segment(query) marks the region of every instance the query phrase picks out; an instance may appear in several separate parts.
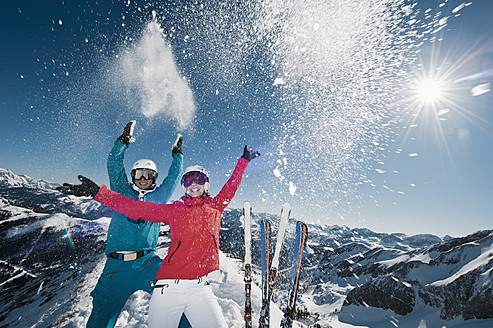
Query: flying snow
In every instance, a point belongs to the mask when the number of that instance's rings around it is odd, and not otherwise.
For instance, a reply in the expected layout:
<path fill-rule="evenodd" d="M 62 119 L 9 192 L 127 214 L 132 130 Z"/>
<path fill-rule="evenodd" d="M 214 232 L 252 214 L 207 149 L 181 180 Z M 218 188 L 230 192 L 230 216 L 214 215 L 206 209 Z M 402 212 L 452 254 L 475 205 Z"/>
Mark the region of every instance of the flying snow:
<path fill-rule="evenodd" d="M 273 86 L 285 84 L 285 82 L 283 78 L 281 77 L 279 77 L 275 79 L 273 85 Z"/>
<path fill-rule="evenodd" d="M 290 181 L 289 184 L 289 193 L 293 196 L 294 196 L 297 188 L 296 187 L 293 182 Z"/>
<path fill-rule="evenodd" d="M 274 66 L 273 87 L 281 86 L 283 112 L 279 114 L 279 141 L 272 154 L 288 154 L 289 162 L 274 171 L 270 185 L 278 192 L 267 193 L 275 197 L 284 190 L 300 199 L 309 199 L 310 205 L 327 207 L 327 198 L 332 199 L 330 203 L 347 205 L 347 201 L 338 201 L 357 193 L 358 186 L 368 180 L 367 175 L 384 157 L 391 141 L 393 112 L 389 109 L 405 70 L 406 55 L 413 46 L 415 40 L 413 32 L 417 21 L 412 7 L 406 5 L 405 1 L 378 0 L 374 1 L 323 1 L 265 1 L 252 12 L 256 40 L 268 40 L 265 60 Z M 316 199 L 309 197 L 315 190 L 323 192 L 326 197 Z M 384 173 L 377 169 L 372 172 Z"/>
<path fill-rule="evenodd" d="M 376 189 L 373 177 L 390 173 L 379 168 L 386 158 L 402 152 L 391 150 L 399 134 L 393 130 L 401 122 L 398 94 L 408 79 L 408 68 L 415 63 L 420 44 L 447 25 L 451 18 L 433 14 L 432 9 L 421 14 L 414 1 L 398 0 L 345 1 L 323 1 L 268 0 L 236 2 L 198 2 L 180 6 L 163 5 L 158 14 L 153 10 L 151 22 L 146 20 L 140 37 L 127 37 L 124 45 L 112 60 L 117 64 L 110 79 L 119 90 L 124 89 L 124 97 L 147 118 L 164 118 L 175 123 L 178 129 L 187 130 L 198 116 L 196 105 L 208 100 L 217 101 L 222 110 L 206 113 L 208 118 L 221 115 L 221 124 L 216 124 L 215 117 L 202 126 L 205 144 L 229 134 L 237 127 L 240 137 L 253 138 L 251 143 L 262 147 L 263 161 L 255 162 L 267 166 L 260 169 L 262 201 L 268 204 L 276 204 L 286 196 L 308 208 L 319 208 L 329 215 L 341 216 L 350 203 L 369 194 L 362 194 L 359 188 L 364 184 Z M 476 96 L 490 90 L 490 85 L 481 85 L 470 91 Z M 203 87 L 195 96 L 185 75 Z M 166 33 L 158 22 L 157 16 L 166 17 Z M 465 5 L 455 8 L 454 14 L 458 13 Z M 312 197 L 315 192 L 325 197 Z M 86 37 L 85 42 L 91 44 L 91 38 Z M 442 109 L 438 116 L 446 116 Z"/>
<path fill-rule="evenodd" d="M 129 89 L 132 96 L 138 97 L 142 114 L 149 118 L 161 114 L 175 121 L 180 129 L 184 129 L 192 122 L 196 109 L 193 94 L 187 81 L 180 75 L 170 46 L 165 39 L 162 29 L 156 19 L 147 24 L 140 40 L 124 51 L 119 60 L 120 70 L 125 86 Z"/>
<path fill-rule="evenodd" d="M 269 161 L 275 168 L 265 169 L 259 189 L 268 189 L 263 200 L 275 204 L 286 195 L 294 197 L 308 207 L 334 210 L 338 214 L 346 208 L 348 203 L 359 197 L 360 186 L 371 181 L 369 174 L 389 174 L 378 168 L 383 159 L 391 155 L 390 147 L 396 140 L 395 123 L 401 119 L 395 104 L 403 83 L 408 82 L 408 68 L 415 63 L 417 52 L 422 41 L 445 27 L 450 19 L 430 10 L 422 14 L 414 3 L 404 0 L 344 1 L 293 1 L 270 0 L 266 1 L 232 3 L 228 2 L 192 4 L 183 8 L 172 7 L 170 13 L 181 18 L 174 33 L 184 48 L 184 58 L 198 57 L 194 71 L 200 65 L 200 77 L 212 81 L 210 93 L 228 101 L 235 100 L 252 103 L 259 113 L 267 113 L 276 120 L 272 126 L 248 126 L 248 131 L 258 133 L 261 142 L 271 132 L 275 140 L 264 146 L 264 153 L 272 157 Z M 316 191 L 326 195 L 318 198 L 310 197 Z M 268 104 L 268 97 L 275 99 L 275 105 Z M 255 100 L 256 94 L 269 95 Z M 267 121 L 263 115 L 255 122 Z M 248 116 L 258 118 L 253 111 Z M 246 87 L 253 84 L 257 90 Z M 247 120 L 237 123 L 248 125 Z"/>

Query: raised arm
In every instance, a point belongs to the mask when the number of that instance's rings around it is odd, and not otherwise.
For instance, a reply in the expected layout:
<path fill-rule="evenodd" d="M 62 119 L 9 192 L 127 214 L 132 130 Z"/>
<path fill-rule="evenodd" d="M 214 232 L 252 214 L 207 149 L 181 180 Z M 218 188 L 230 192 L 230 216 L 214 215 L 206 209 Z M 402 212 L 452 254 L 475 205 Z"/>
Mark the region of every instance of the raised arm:
<path fill-rule="evenodd" d="M 128 148 L 130 143 L 134 141 L 133 132 L 136 121 L 131 121 L 126 124 L 122 133 L 115 141 L 107 160 L 107 165 L 108 175 L 110 183 L 110 188 L 115 191 L 120 192 L 124 192 L 126 188 L 130 188 L 127 176 L 125 172 L 124 165 L 124 156 L 126 148 Z"/>
<path fill-rule="evenodd" d="M 183 172 L 183 153 L 181 147 L 183 143 L 183 138 L 179 133 L 177 138 L 172 148 L 172 163 L 168 171 L 168 174 L 156 191 L 159 195 L 159 198 L 163 204 L 167 202 L 171 196 L 174 190 L 179 183 Z"/>
<path fill-rule="evenodd" d="M 252 150 L 245 146 L 244 151 L 242 156 L 239 160 L 231 176 L 218 194 L 214 199 L 216 206 L 221 212 L 229 205 L 241 183 L 242 179 L 250 161 L 261 155 L 256 151 Z"/>

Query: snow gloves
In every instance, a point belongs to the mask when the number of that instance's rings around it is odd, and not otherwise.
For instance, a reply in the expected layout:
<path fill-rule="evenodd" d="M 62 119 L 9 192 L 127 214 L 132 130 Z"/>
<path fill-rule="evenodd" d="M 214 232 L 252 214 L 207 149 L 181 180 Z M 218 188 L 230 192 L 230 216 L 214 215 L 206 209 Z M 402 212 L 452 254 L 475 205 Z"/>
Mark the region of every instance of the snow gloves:
<path fill-rule="evenodd" d="M 128 148 L 130 143 L 135 141 L 135 139 L 133 137 L 134 125 L 135 127 L 136 122 L 134 119 L 126 124 L 122 133 L 117 139 L 122 141 L 126 146 Z"/>
<path fill-rule="evenodd" d="M 78 178 L 81 182 L 81 185 L 76 185 L 65 183 L 61 186 L 56 188 L 56 190 L 68 195 L 81 196 L 85 196 L 94 197 L 98 192 L 100 188 L 98 185 L 91 180 L 83 176 L 79 175 Z"/>
<path fill-rule="evenodd" d="M 178 134 L 175 143 L 173 144 L 172 151 L 172 157 L 174 157 L 177 153 L 181 153 L 183 155 L 182 149 L 181 147 L 183 143 L 183 136 L 180 134 Z"/>
<path fill-rule="evenodd" d="M 133 136 L 134 129 L 136 122 L 134 119 L 126 124 L 122 133 L 117 139 L 117 140 L 121 140 L 125 145 L 128 149 L 130 143 L 134 142 L 136 140 Z M 179 133 L 175 142 L 172 147 L 172 157 L 178 153 L 181 153 L 183 156 L 182 148 L 181 148 L 183 144 L 183 136 Z"/>
<path fill-rule="evenodd" d="M 253 159 L 261 155 L 259 152 L 248 148 L 247 145 L 245 145 L 243 155 L 240 157 L 243 158 L 250 162 Z"/>

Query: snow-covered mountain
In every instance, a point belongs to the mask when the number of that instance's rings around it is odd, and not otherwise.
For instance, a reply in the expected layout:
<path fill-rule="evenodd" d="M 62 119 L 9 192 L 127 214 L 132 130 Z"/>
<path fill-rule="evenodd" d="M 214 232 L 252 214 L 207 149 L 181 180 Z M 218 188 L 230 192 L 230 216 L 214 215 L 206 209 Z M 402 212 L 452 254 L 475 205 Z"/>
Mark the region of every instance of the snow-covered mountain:
<path fill-rule="evenodd" d="M 17 175 L 8 169 L 0 168 L 0 186 L 5 186 L 11 188 L 16 187 L 33 188 L 54 189 L 58 184 L 53 183 L 43 180 L 37 180 L 25 175 Z"/>
<path fill-rule="evenodd" d="M 435 313 L 435 323 L 440 322 L 441 326 L 451 327 L 450 321 L 457 322 L 459 328 L 471 324 L 490 326 L 493 322 L 493 296 L 492 292 L 493 262 L 493 231 L 483 231 L 461 238 L 447 237 L 443 239 L 433 235 L 414 235 L 376 233 L 366 229 L 350 229 L 346 227 L 315 225 L 309 225 L 308 249 L 303 263 L 302 288 L 300 307 L 305 310 L 306 320 L 299 319 L 307 325 L 316 322 L 338 326 L 335 322 L 374 327 L 384 327 L 385 322 L 392 325 L 385 310 L 391 310 L 393 316 L 406 317 L 411 320 L 410 327 L 418 327 L 425 313 L 431 311 Z M 225 215 L 222 245 L 225 252 L 237 258 L 242 258 L 241 240 L 229 242 L 234 236 L 243 233 L 237 219 L 228 218 L 228 216 L 241 216 L 233 210 Z M 289 271 L 282 270 L 290 265 L 294 231 L 288 231 L 286 242 L 279 281 L 287 285 Z M 274 298 L 281 307 L 287 297 L 287 291 L 276 291 Z M 355 306 L 359 306 L 358 313 L 365 313 L 364 309 L 370 309 L 364 319 L 352 317 Z M 265 217 L 276 223 L 276 216 L 260 214 L 257 221 Z M 254 238 L 253 254 L 258 254 L 258 238 Z M 378 322 L 373 326 L 368 323 L 368 314 Z M 379 308 L 381 318 L 374 313 Z M 481 323 L 482 319 L 488 319 L 486 323 Z"/>
<path fill-rule="evenodd" d="M 367 229 L 350 229 L 346 227 L 308 224 L 309 237 L 304 259 L 297 326 L 328 327 L 493 327 L 492 271 L 493 267 L 493 231 L 483 231 L 461 238 L 442 238 L 432 235 L 416 235 L 374 233 Z M 94 211 L 104 212 L 104 208 L 89 199 L 63 195 L 55 190 L 56 184 L 16 175 L 8 170 L 0 169 L 0 327 L 84 327 L 91 305 L 90 292 L 96 283 L 104 264 L 105 238 L 109 217 L 91 221 Z M 242 279 L 243 233 L 240 209 L 231 209 L 224 213 L 220 238 L 222 254 L 221 269 L 215 276 L 214 289 L 230 327 L 243 327 L 244 288 Z M 272 326 L 281 319 L 281 309 L 286 305 L 289 269 L 291 263 L 294 229 L 294 220 L 288 229 L 273 297 Z M 131 297 L 117 323 L 117 327 L 146 327 L 149 294 L 141 292 Z M 273 224 L 273 235 L 276 235 L 278 216 L 270 214 L 254 213 L 252 257 L 257 274 L 259 269 L 259 231 L 257 223 L 267 217 Z M 253 293 L 254 324 L 258 319 L 260 304 L 260 290 L 255 286 Z M 157 253 L 162 257 L 166 254 L 169 239 L 164 226 Z M 254 281 L 259 284 L 260 278 L 255 274 Z"/>

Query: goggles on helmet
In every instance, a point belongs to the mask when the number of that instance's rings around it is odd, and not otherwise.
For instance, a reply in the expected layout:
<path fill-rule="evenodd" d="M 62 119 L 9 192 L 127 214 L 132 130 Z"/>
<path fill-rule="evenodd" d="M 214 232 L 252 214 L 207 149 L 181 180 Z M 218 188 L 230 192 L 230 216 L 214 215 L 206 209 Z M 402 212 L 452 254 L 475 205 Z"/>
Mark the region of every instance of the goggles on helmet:
<path fill-rule="evenodd" d="M 190 173 L 184 176 L 181 182 L 183 186 L 187 188 L 193 184 L 194 182 L 199 185 L 204 185 L 207 181 L 208 183 L 208 178 L 203 174 L 199 172 L 190 172 Z"/>
<path fill-rule="evenodd" d="M 149 180 L 157 177 L 157 174 L 155 170 L 144 168 L 138 168 L 140 169 L 136 169 L 132 170 L 131 174 L 133 179 L 138 180 L 142 178 L 142 177 L 147 180 Z"/>

